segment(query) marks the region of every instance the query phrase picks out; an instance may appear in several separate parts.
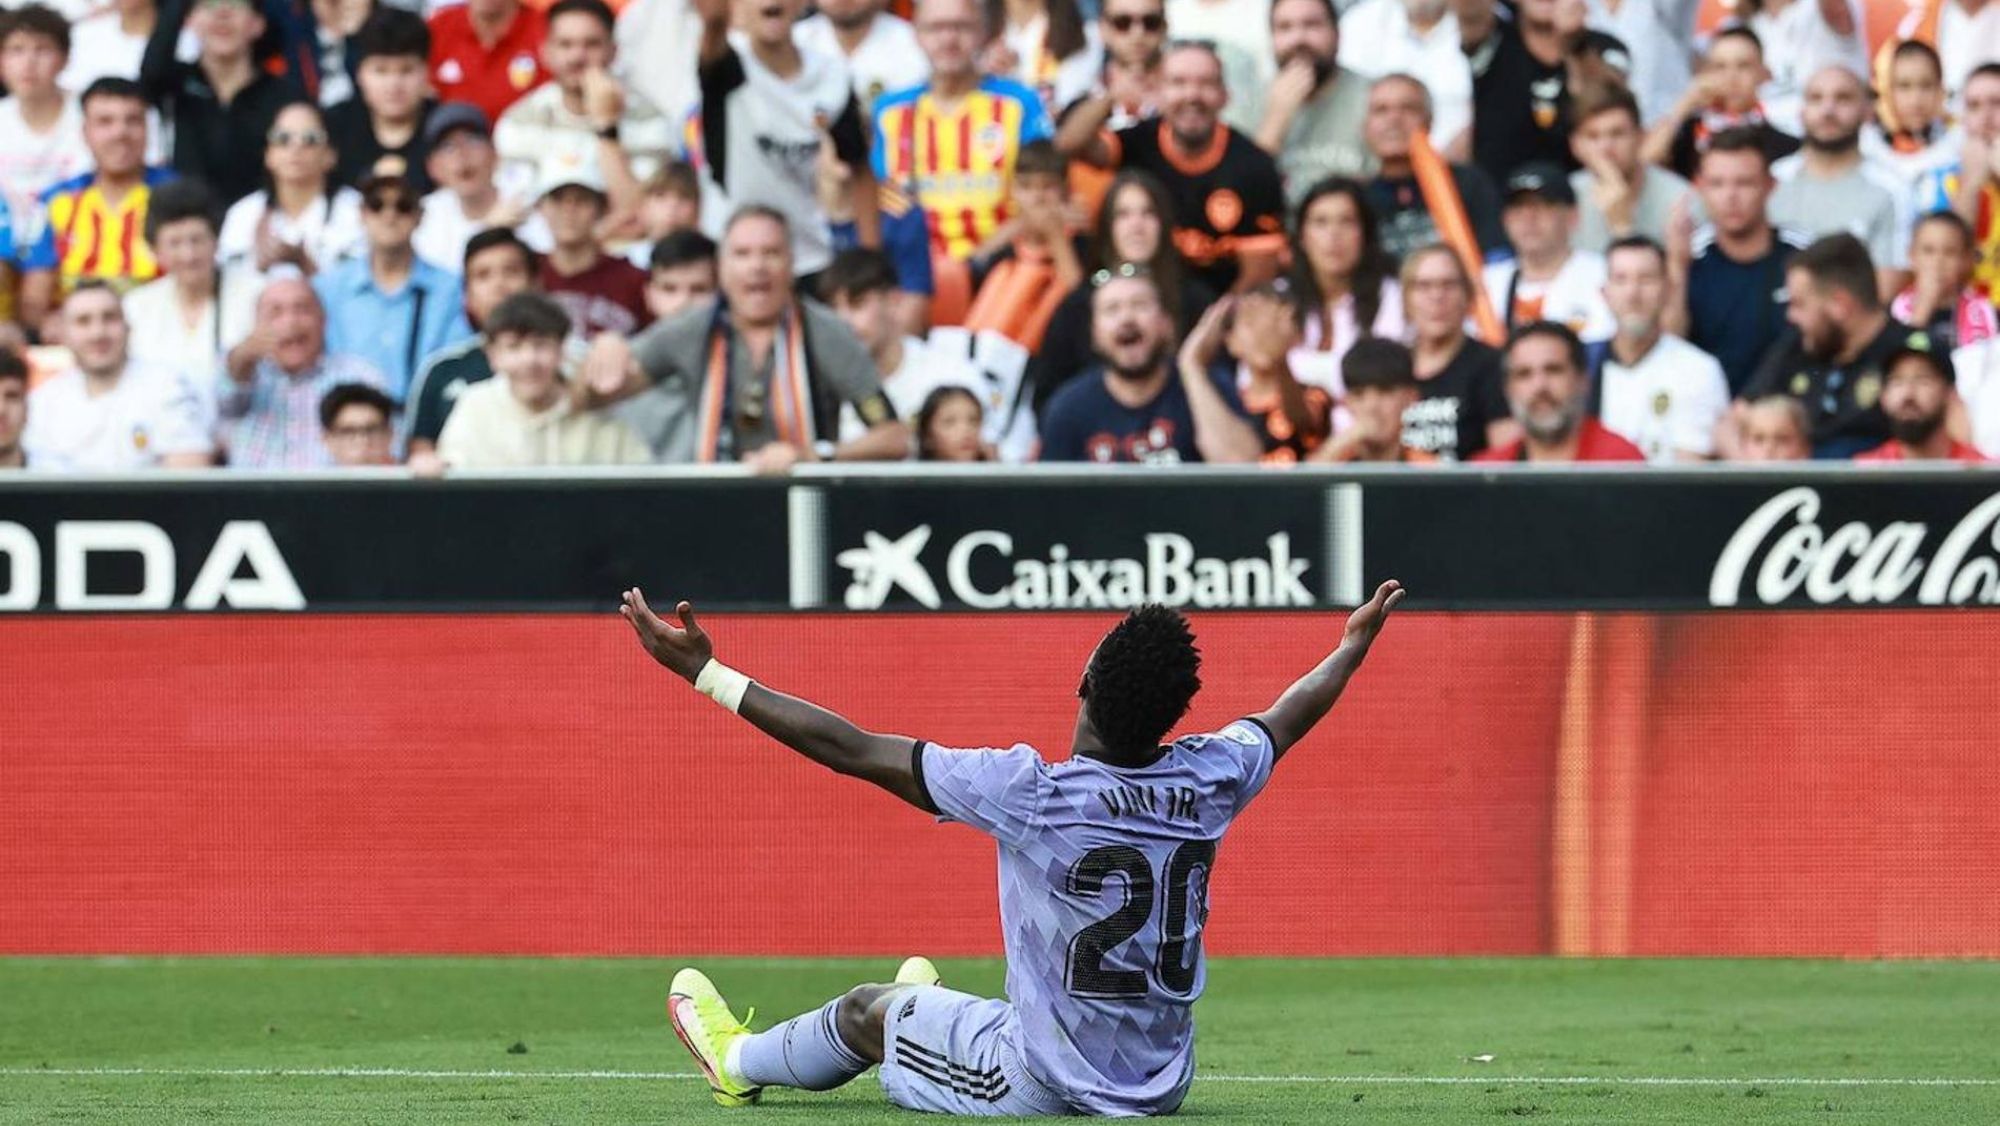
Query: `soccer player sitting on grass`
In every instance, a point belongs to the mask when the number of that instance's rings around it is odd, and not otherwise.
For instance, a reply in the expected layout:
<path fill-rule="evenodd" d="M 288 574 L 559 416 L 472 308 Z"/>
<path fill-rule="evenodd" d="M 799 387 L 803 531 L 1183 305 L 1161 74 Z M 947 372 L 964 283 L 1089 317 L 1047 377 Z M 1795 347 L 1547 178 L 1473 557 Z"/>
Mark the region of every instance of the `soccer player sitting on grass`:
<path fill-rule="evenodd" d="M 976 827 L 999 841 L 1008 1001 L 945 990 L 927 959 L 910 958 L 893 984 L 862 985 L 810 1012 L 755 1035 L 737 1019 L 707 977 L 691 967 L 674 976 L 667 1005 L 674 1029 L 697 1060 L 718 1104 L 735 1107 L 756 1101 L 765 1085 L 832 1090 L 880 1062 L 884 1094 L 904 1108 L 965 1115 L 1169 1114 L 1182 1104 L 1193 1078 L 1193 1005 L 1204 989 L 1201 937 L 1217 847 L 1231 823 L 1266 784 L 1275 763 L 1326 715 L 1360 665 L 1403 591 L 1390 580 L 1349 617 L 1340 646 L 1261 713 L 1162 745 L 1199 690 L 1200 655 L 1185 619 L 1167 607 L 1151 604 L 1132 612 L 1099 642 L 1082 676 L 1071 756 L 1046 763 L 1033 746 L 955 751 L 903 736 L 867 733 L 830 711 L 762 686 L 721 663 L 687 602 L 677 604 L 678 627 L 658 618 L 637 588 L 625 592 L 621 611 L 654 659 L 754 726 L 824 766 L 878 785 L 922 811 Z"/>

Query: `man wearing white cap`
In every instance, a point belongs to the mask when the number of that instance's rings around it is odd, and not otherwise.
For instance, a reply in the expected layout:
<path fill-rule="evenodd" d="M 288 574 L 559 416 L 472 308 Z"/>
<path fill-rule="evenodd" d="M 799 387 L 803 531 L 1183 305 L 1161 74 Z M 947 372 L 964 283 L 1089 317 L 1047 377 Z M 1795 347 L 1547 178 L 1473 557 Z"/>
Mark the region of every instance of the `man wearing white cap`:
<path fill-rule="evenodd" d="M 610 207 L 605 184 L 594 160 L 549 161 L 537 194 L 537 207 L 549 230 L 551 247 L 540 268 L 537 287 L 557 301 L 568 315 L 576 333 L 587 340 L 607 331 L 627 336 L 651 322 L 644 295 L 649 275 L 625 259 L 606 253 L 596 231 Z"/>

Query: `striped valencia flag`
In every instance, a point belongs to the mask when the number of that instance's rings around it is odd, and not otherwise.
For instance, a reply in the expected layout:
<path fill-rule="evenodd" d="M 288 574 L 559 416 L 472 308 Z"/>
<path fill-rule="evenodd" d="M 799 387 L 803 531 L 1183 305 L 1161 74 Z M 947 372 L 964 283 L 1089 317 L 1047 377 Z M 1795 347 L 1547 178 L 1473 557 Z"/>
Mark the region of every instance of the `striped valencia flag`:
<path fill-rule="evenodd" d="M 1496 347 L 1504 343 L 1505 330 L 1483 285 L 1483 257 L 1467 212 L 1448 163 L 1434 148 L 1426 131 L 1418 131 L 1411 139 L 1411 155 L 1414 174 L 1428 210 L 1444 242 L 1456 252 L 1471 282 L 1473 317 L 1481 339 Z"/>

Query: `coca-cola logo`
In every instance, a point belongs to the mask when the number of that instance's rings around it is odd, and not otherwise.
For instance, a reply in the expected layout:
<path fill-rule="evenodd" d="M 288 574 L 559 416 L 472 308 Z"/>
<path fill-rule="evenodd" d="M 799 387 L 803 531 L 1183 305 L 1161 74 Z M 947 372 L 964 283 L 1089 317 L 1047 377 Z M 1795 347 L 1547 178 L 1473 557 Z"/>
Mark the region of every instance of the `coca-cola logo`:
<path fill-rule="evenodd" d="M 1814 604 L 1886 604 L 1912 600 L 1919 605 L 2000 604 L 2000 493 L 1971 508 L 1944 536 L 1932 557 L 1921 554 L 1932 532 L 1929 523 L 1893 520 L 1878 529 L 1856 520 L 1825 531 L 1819 523 L 1823 503 L 1817 490 L 1802 485 L 1777 494 L 1758 507 L 1733 534 L 1719 556 L 1711 577 L 1708 600 L 1716 607 L 1736 606 L 1744 601 L 1744 580 L 1751 579 L 1751 604 L 1780 605 L 1800 596 Z"/>

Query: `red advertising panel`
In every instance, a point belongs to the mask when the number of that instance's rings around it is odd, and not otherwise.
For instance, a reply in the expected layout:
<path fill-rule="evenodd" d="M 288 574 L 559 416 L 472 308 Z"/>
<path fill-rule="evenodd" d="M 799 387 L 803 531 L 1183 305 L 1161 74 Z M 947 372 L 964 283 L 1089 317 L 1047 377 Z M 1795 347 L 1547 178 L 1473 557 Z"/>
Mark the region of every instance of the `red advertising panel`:
<path fill-rule="evenodd" d="M 76 953 L 967 954 L 999 952 L 993 845 L 779 749 L 644 659 L 621 621 L 605 615 L 28 617 L 0 623 L 0 677 L 9 700 L 0 770 L 0 953 Z M 1989 704 L 2000 633 L 1974 613 L 1896 612 L 1674 616 L 1401 615 L 1328 723 L 1292 754 L 1222 847 L 1208 948 L 1234 955 L 1577 953 L 2000 954 L 2000 723 Z M 1109 614 L 718 615 L 705 621 L 724 659 L 756 676 L 844 711 L 864 725 L 960 746 L 1029 741 L 1053 758 L 1067 751 L 1078 674 Z M 1187 726 L 1213 728 L 1263 705 L 1338 639 L 1336 614 L 1196 614 L 1207 683 Z"/>

